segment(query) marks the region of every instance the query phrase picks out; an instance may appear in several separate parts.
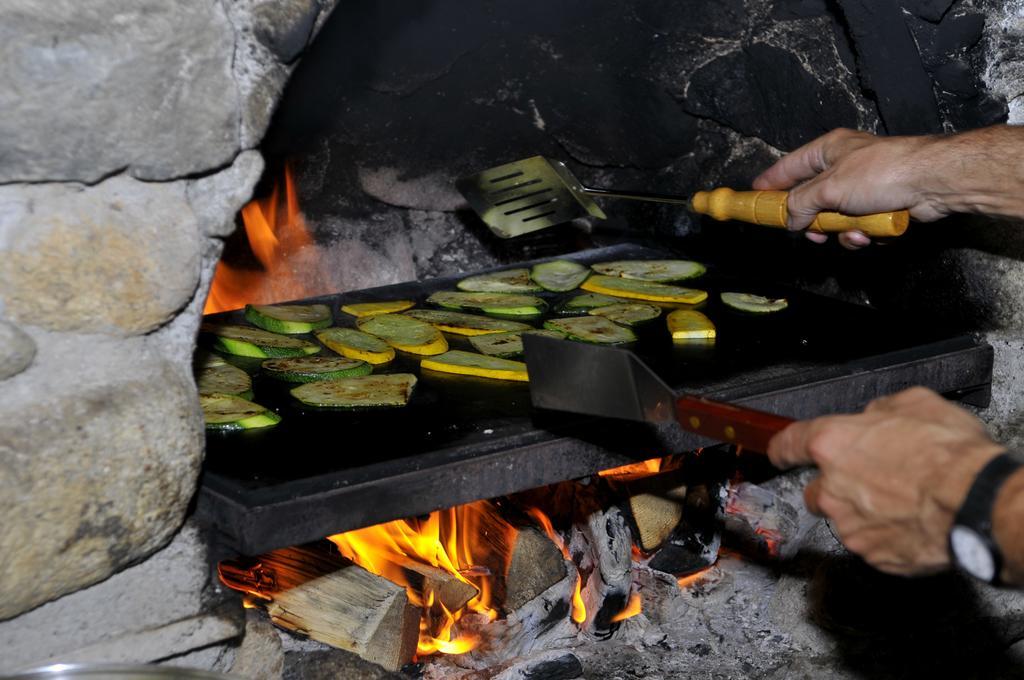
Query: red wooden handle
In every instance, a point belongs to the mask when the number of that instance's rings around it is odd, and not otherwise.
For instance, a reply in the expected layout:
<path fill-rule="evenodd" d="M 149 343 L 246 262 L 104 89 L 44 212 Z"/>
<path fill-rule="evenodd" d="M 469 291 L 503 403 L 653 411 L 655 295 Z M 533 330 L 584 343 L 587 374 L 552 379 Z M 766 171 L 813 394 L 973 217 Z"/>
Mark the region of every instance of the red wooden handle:
<path fill-rule="evenodd" d="M 794 421 L 790 418 L 698 397 L 684 396 L 678 399 L 676 403 L 677 418 L 681 426 L 685 429 L 710 438 L 740 445 L 744 448 L 762 453 L 766 451 L 769 440 L 777 433 Z"/>

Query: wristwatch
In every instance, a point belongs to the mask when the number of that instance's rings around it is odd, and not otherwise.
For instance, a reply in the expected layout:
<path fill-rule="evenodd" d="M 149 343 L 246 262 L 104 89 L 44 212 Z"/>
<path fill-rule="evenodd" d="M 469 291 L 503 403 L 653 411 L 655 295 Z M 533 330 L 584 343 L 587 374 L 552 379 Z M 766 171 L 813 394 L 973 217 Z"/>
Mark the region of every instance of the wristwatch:
<path fill-rule="evenodd" d="M 1007 479 L 1024 465 L 1024 456 L 1014 452 L 1004 452 L 994 458 L 979 472 L 955 518 L 949 537 L 949 546 L 954 563 L 969 574 L 983 581 L 994 584 L 998 583 L 1002 565 L 1002 554 L 992 535 L 992 513 L 998 492 Z"/>

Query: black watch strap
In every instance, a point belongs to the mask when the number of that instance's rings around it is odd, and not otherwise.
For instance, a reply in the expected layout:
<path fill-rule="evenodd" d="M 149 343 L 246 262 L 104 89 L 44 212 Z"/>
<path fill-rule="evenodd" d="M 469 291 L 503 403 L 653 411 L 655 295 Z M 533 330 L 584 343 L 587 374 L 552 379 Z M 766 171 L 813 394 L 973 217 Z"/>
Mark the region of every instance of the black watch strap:
<path fill-rule="evenodd" d="M 1002 563 L 1002 555 L 992 535 L 993 523 L 992 515 L 998 493 L 1002 486 L 1011 475 L 1024 466 L 1024 455 L 1016 452 L 1004 452 L 987 463 L 976 476 L 963 503 L 954 518 L 954 527 L 967 528 L 983 539 L 991 553 L 996 566 L 993 581 L 997 581 Z M 954 550 L 954 560 L 959 559 Z"/>

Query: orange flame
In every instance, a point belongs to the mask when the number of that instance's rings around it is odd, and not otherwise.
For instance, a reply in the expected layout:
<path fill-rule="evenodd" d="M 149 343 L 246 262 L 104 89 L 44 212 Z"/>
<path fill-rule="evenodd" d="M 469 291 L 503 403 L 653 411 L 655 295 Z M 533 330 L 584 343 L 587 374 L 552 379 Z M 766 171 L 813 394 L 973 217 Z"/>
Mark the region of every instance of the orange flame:
<path fill-rule="evenodd" d="M 220 261 L 217 266 L 209 295 L 204 308 L 204 314 L 237 309 L 249 303 L 264 304 L 305 297 L 322 292 L 307 284 L 306 280 L 315 279 L 322 268 L 316 248 L 300 210 L 291 169 L 286 164 L 283 177 L 284 205 L 281 204 L 281 182 L 276 183 L 269 197 L 254 199 L 242 208 L 241 213 L 245 234 L 250 248 L 261 268 L 250 269 Z"/>
<path fill-rule="evenodd" d="M 644 476 L 661 472 L 664 458 L 659 457 L 600 471 L 598 476 L 609 477 L 625 477 Z"/>
<path fill-rule="evenodd" d="M 707 567 L 694 573 L 683 576 L 677 578 L 677 583 L 680 589 L 685 589 L 691 587 L 703 581 L 708 571 L 713 567 Z"/>
<path fill-rule="evenodd" d="M 425 519 L 399 520 L 327 537 L 344 556 L 370 571 L 406 588 L 410 602 L 423 608 L 418 649 L 420 656 L 435 653 L 460 654 L 473 650 L 480 640 L 474 635 L 458 635 L 457 624 L 466 609 L 479 613 L 493 621 L 499 613 L 491 605 L 494 575 L 490 569 L 480 566 L 487 556 L 482 554 L 486 545 L 510 545 L 514 543 L 516 530 L 499 516 L 492 505 L 486 502 L 476 502 L 432 513 Z M 422 593 L 411 585 L 403 565 L 418 563 L 444 570 L 459 580 L 475 587 L 479 593 L 462 609 L 451 612 L 430 588 Z"/>
<path fill-rule="evenodd" d="M 641 613 L 642 609 L 642 598 L 639 592 L 631 592 L 630 599 L 625 608 L 617 614 L 611 620 L 612 623 L 617 623 L 633 617 Z"/>
<path fill-rule="evenodd" d="M 525 511 L 536 520 L 545 533 L 559 548 L 565 559 L 571 560 L 570 554 L 562 536 L 556 532 L 550 519 L 542 511 L 535 507 L 530 507 Z M 578 574 L 573 595 L 571 617 L 575 623 L 582 624 L 586 619 L 586 608 L 582 596 L 582 579 Z"/>

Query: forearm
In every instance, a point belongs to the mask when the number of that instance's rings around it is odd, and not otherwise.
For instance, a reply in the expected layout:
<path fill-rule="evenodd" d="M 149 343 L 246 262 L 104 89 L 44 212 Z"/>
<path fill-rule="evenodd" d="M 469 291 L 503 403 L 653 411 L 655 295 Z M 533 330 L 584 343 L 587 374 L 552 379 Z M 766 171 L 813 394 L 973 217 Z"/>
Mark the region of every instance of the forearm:
<path fill-rule="evenodd" d="M 914 184 L 924 200 L 942 213 L 972 213 L 1011 218 L 1024 219 L 1024 127 L 999 125 L 954 135 L 934 137 L 917 151 L 913 160 Z"/>
<path fill-rule="evenodd" d="M 993 512 L 993 535 L 1004 557 L 1002 577 L 1005 582 L 1015 585 L 1024 585 L 1024 470 L 1019 470 L 1007 480 L 998 494 Z"/>

